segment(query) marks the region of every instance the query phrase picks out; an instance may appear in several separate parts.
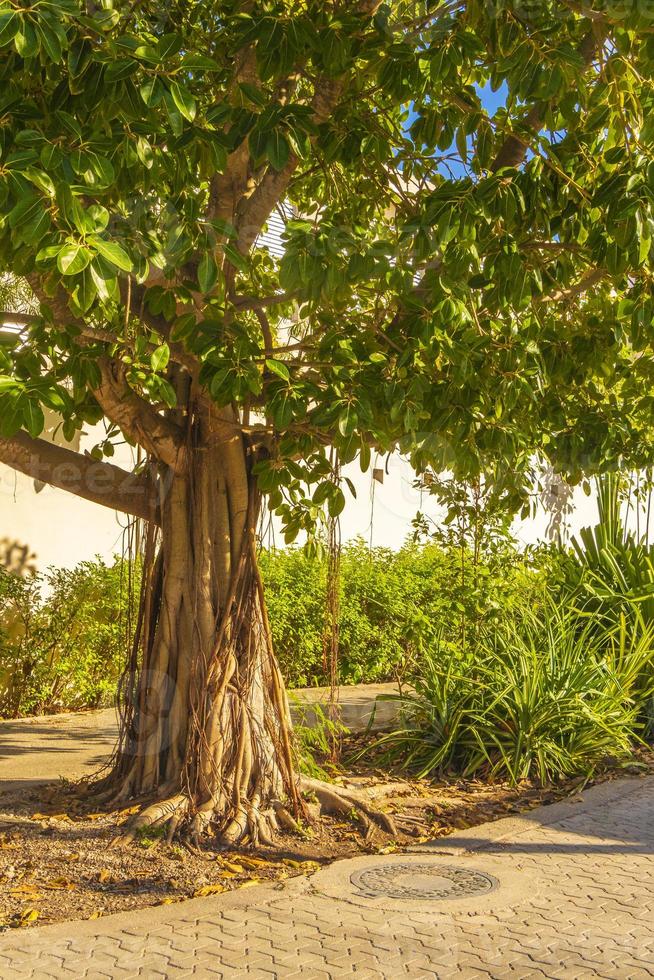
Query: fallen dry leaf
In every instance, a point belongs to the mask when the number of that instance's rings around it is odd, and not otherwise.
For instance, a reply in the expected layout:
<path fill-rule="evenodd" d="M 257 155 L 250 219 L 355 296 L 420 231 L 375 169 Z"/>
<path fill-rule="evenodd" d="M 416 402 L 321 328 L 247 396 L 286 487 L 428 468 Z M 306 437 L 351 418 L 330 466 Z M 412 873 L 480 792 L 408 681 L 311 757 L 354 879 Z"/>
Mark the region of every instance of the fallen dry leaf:
<path fill-rule="evenodd" d="M 304 873 L 309 873 L 316 870 L 319 870 L 321 866 L 318 862 L 309 860 L 303 861 L 299 861 L 288 858 L 283 860 L 283 864 L 296 870 L 300 870 Z"/>
<path fill-rule="evenodd" d="M 54 890 L 73 890 L 77 887 L 75 884 L 64 877 L 59 877 L 46 881 L 43 885 L 44 888 Z"/>
<path fill-rule="evenodd" d="M 224 885 L 216 884 L 205 885 L 198 889 L 193 894 L 193 898 L 209 896 L 207 895 L 219 894 L 225 891 Z"/>

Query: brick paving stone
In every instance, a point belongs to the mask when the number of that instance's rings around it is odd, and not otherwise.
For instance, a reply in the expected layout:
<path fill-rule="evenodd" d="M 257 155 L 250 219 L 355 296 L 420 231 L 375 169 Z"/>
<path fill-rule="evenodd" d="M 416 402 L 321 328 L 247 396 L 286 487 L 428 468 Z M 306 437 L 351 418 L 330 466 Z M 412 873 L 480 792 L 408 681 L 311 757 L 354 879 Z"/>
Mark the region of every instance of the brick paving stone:
<path fill-rule="evenodd" d="M 461 911 L 454 901 L 426 904 L 423 912 L 356 904 L 344 886 L 342 898 L 327 897 L 312 880 L 288 882 L 284 891 L 263 886 L 247 893 L 208 898 L 142 911 L 137 922 L 129 914 L 0 935 L 0 980 L 63 980 L 66 976 L 91 980 L 199 978 L 209 980 L 315 980 L 354 977 L 358 980 L 423 980 L 528 980 L 581 980 L 588 977 L 615 980 L 649 980 L 654 976 L 654 776 L 608 784 L 582 794 L 580 803 L 542 808 L 525 816 L 476 828 L 424 848 L 431 855 L 446 852 L 448 865 L 460 859 L 491 858 L 510 874 L 516 871 L 539 886 L 512 901 L 509 884 L 494 909 Z"/>

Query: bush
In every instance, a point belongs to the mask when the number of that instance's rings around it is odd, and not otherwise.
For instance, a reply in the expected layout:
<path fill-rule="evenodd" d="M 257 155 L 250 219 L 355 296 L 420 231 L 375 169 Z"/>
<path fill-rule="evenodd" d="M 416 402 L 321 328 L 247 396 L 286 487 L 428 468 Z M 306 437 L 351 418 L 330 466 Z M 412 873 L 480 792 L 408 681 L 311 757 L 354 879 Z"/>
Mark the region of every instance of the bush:
<path fill-rule="evenodd" d="M 99 560 L 86 562 L 71 570 L 50 570 L 46 575 L 21 578 L 0 568 L 0 715 L 5 717 L 95 707 L 112 702 L 115 697 L 117 681 L 129 647 L 129 604 L 126 568 L 119 560 L 110 566 Z"/>
<path fill-rule="evenodd" d="M 360 538 L 344 546 L 341 561 L 339 639 L 339 676 L 342 684 L 383 682 L 395 679 L 406 671 L 407 665 L 439 636 L 464 645 L 472 641 L 478 628 L 511 613 L 517 602 L 542 602 L 544 579 L 532 557 L 524 557 L 507 548 L 475 563 L 471 554 L 433 543 L 406 543 L 399 551 L 383 548 L 370 549 Z M 323 659 L 322 631 L 325 618 L 326 563 L 317 558 L 308 558 L 301 549 L 264 552 L 261 559 L 274 644 L 286 682 L 292 687 L 326 685 L 330 680 Z"/>
<path fill-rule="evenodd" d="M 623 616 L 615 626 L 599 630 L 594 622 L 573 609 L 565 610 L 547 602 L 539 613 L 527 607 L 492 628 L 482 628 L 475 648 L 465 654 L 451 644 L 441 642 L 425 654 L 411 690 L 399 695 L 402 726 L 379 740 L 391 757 L 423 776 L 450 772 L 467 776 L 479 773 L 515 781 L 536 777 L 544 783 L 558 777 L 582 773 L 589 777 L 607 757 L 627 757 L 645 728 L 644 711 L 654 692 L 652 629 L 636 615 L 637 626 Z"/>

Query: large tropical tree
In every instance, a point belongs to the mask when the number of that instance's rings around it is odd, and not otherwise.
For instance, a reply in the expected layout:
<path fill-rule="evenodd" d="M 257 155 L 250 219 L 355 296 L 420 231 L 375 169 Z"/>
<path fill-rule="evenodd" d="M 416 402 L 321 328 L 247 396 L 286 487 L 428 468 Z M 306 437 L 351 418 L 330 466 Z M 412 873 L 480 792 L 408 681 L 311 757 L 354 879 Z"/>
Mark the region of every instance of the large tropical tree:
<path fill-rule="evenodd" d="M 284 801 L 298 802 L 286 700 L 273 652 L 255 551 L 255 530 L 262 494 L 281 517 L 288 539 L 312 527 L 323 509 L 336 516 L 346 500 L 336 466 L 358 458 L 365 471 L 372 452 L 405 451 L 416 465 L 473 474 L 495 468 L 518 500 L 534 453 L 547 453 L 572 475 L 625 454 L 648 456 L 651 382 L 654 89 L 654 34 L 645 10 L 554 0 L 531 4 L 469 0 L 32 0 L 0 0 L 0 269 L 25 300 L 6 309 L 0 354 L 0 460 L 36 478 L 147 521 L 146 576 L 133 659 L 124 684 L 124 728 L 110 783 L 119 795 L 150 800 L 142 820 L 187 824 L 195 834 L 214 825 L 225 839 L 269 839 L 276 815 L 288 819 Z M 106 434 L 88 457 L 42 438 L 44 405 L 60 416 L 65 439 L 104 419 Z M 130 474 L 109 461 L 121 439 L 141 449 L 141 464 Z M 269 248 L 261 235 L 274 220 L 283 226 L 283 250 Z"/>

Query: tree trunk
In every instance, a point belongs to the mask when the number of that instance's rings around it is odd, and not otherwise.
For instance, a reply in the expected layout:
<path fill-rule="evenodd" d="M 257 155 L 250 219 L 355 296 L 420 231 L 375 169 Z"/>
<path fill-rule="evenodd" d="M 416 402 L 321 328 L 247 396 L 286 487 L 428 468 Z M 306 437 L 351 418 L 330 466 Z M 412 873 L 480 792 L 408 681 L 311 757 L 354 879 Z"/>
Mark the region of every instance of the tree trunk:
<path fill-rule="evenodd" d="M 181 823 L 195 837 L 211 826 L 225 841 L 269 842 L 284 799 L 300 806 L 294 771 L 288 705 L 272 646 L 261 580 L 257 566 L 255 531 L 260 499 L 251 472 L 253 454 L 233 424 L 230 410 L 190 413 L 188 446 L 182 471 L 161 473 L 160 532 L 150 529 L 148 550 L 154 555 L 155 533 L 161 538 L 157 558 L 145 564 L 137 637 L 130 666 L 123 680 L 121 736 L 110 781 L 121 799 L 143 798 L 150 803 L 137 819 L 136 825 L 167 825 L 170 838 Z"/>

